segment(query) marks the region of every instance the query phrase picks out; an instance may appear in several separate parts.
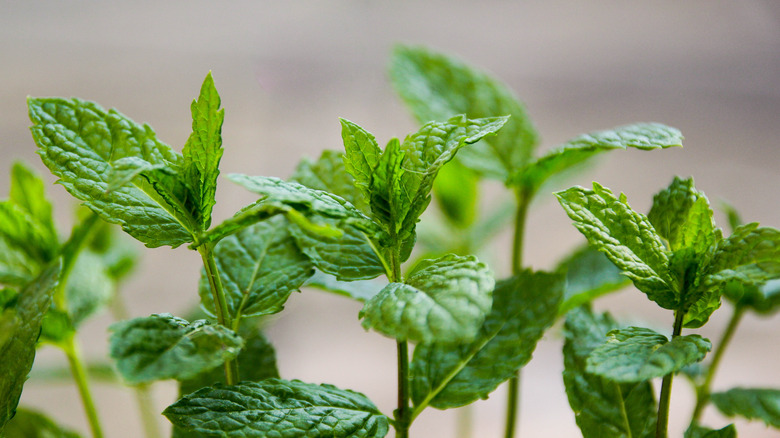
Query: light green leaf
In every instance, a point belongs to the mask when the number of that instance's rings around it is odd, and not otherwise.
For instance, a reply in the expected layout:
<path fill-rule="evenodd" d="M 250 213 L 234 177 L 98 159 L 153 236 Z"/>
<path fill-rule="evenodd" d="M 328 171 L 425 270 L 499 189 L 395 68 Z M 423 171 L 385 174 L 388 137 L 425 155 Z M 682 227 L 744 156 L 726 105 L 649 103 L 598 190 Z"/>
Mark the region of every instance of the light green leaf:
<path fill-rule="evenodd" d="M 392 139 L 387 145 L 372 173 L 369 188 L 369 204 L 374 218 L 385 227 L 388 232 L 394 235 L 400 231 L 403 221 L 404 212 L 408 211 L 411 200 L 410 195 L 402 190 L 401 178 L 405 170 L 402 166 L 404 155 L 400 143 L 397 139 Z"/>
<path fill-rule="evenodd" d="M 676 284 L 669 274 L 669 260 L 660 237 L 656 232 L 647 217 L 631 209 L 623 196 L 616 198 L 611 191 L 594 182 L 592 191 L 579 187 L 573 187 L 555 194 L 577 229 L 587 238 L 591 246 L 606 254 L 609 259 L 629 278 L 633 281 L 635 286 L 663 308 L 676 310 L 680 299 Z"/>
<path fill-rule="evenodd" d="M 433 186 L 433 197 L 446 220 L 452 225 L 461 230 L 465 230 L 472 226 L 477 218 L 479 179 L 476 173 L 456 160 L 440 169 Z"/>
<path fill-rule="evenodd" d="M 590 373 L 586 372 L 586 360 L 594 349 L 601 345 L 608 332 L 616 328 L 618 324 L 607 314 L 596 315 L 586 305 L 568 312 L 564 329 L 565 341 L 563 349 L 564 359 L 563 379 L 570 406 L 574 412 L 577 425 L 581 430 L 584 438 L 649 438 L 655 436 L 656 422 L 656 404 L 655 395 L 650 381 L 634 383 L 618 383 Z"/>
<path fill-rule="evenodd" d="M 639 382 L 673 373 L 688 365 L 702 360 L 711 347 L 710 341 L 698 335 L 677 336 L 670 341 L 663 335 L 646 328 L 630 327 L 625 329 L 614 330 L 608 333 L 606 342 L 593 350 L 587 360 L 587 372 L 621 383 Z"/>
<path fill-rule="evenodd" d="M 210 227 L 212 210 L 215 203 L 215 195 L 219 171 L 218 166 L 223 153 L 221 131 L 224 118 L 224 109 L 220 109 L 221 99 L 215 87 L 211 73 L 209 72 L 202 85 L 198 99 L 193 101 L 191 105 L 192 121 L 192 133 L 188 139 L 182 151 L 183 159 L 182 165 L 184 176 L 194 194 L 194 201 L 196 208 L 193 214 L 201 229 L 205 230 Z"/>
<path fill-rule="evenodd" d="M 780 230 L 767 227 L 759 227 L 757 223 L 739 226 L 733 234 L 719 242 L 707 267 L 707 277 L 704 281 L 709 285 L 714 285 L 728 281 L 738 281 L 747 285 L 758 285 L 780 276 Z"/>
<path fill-rule="evenodd" d="M 720 429 L 716 430 L 696 425 L 690 427 L 684 434 L 684 438 L 737 438 L 737 432 L 735 426 L 732 424 Z"/>
<path fill-rule="evenodd" d="M 352 122 L 345 119 L 340 119 L 342 130 L 342 137 L 346 154 L 343 159 L 345 169 L 354 179 L 354 185 L 362 194 L 365 200 L 370 199 L 371 195 L 370 187 L 373 173 L 379 161 L 382 152 L 374 136 L 363 128 Z M 301 183 L 308 185 L 304 182 Z"/>
<path fill-rule="evenodd" d="M 387 281 L 379 279 L 348 281 L 339 281 L 335 276 L 316 271 L 314 275 L 308 279 L 304 286 L 312 287 L 345 296 L 364 303 L 378 294 L 387 285 Z"/>
<path fill-rule="evenodd" d="M 677 129 L 656 123 L 639 123 L 615 128 L 611 130 L 599 131 L 579 136 L 548 152 L 534 160 L 518 171 L 513 177 L 513 183 L 527 187 L 534 192 L 550 177 L 567 169 L 580 164 L 605 151 L 617 149 L 625 150 L 629 147 L 646 150 L 676 147 L 682 147 L 682 135 Z"/>
<path fill-rule="evenodd" d="M 693 179 L 689 178 L 685 180 L 675 177 L 669 187 L 656 194 L 653 199 L 653 206 L 648 214 L 648 218 L 660 236 L 667 240 L 672 250 L 677 250 L 690 247 L 700 254 L 722 237 L 720 230 L 716 230 L 712 217 L 713 213 L 709 206 L 709 202 L 704 194 L 694 188 Z"/>
<path fill-rule="evenodd" d="M 324 150 L 319 158 L 315 161 L 305 158 L 300 161 L 289 180 L 313 189 L 329 192 L 342 198 L 364 212 L 368 212 L 367 197 L 364 198 L 360 191 L 356 186 L 354 177 L 348 172 L 344 160 L 344 156 L 341 152 L 332 150 Z"/>
<path fill-rule="evenodd" d="M 0 375 L 0 431 L 13 416 L 21 395 L 24 383 L 33 364 L 36 348 L 36 342 L 40 333 L 42 320 L 50 305 L 62 264 L 58 262 L 45 270 L 32 282 L 20 291 L 11 313 L 6 309 L 0 316 L 0 324 L 6 339 L 0 343 Z"/>
<path fill-rule="evenodd" d="M 4 438 L 79 438 L 80 435 L 57 424 L 53 420 L 42 413 L 37 411 L 25 408 L 18 408 L 16 415 L 6 426 L 2 431 Z"/>
<path fill-rule="evenodd" d="M 12 167 L 9 201 L 16 205 L 29 214 L 38 229 L 44 244 L 50 250 L 57 247 L 59 243 L 57 231 L 54 225 L 51 202 L 46 198 L 43 179 L 31 168 L 21 162 L 15 162 Z"/>
<path fill-rule="evenodd" d="M 8 242 L 4 236 L 0 233 L 0 284 L 18 287 L 22 287 L 33 279 L 40 268 L 38 262 L 29 256 L 26 252 L 21 250 L 14 242 Z"/>
<path fill-rule="evenodd" d="M 54 259 L 60 244 L 55 236 L 53 241 L 47 230 L 32 216 L 19 205 L 9 200 L 0 202 L 0 239 L 4 240 L 13 252 L 24 254 L 19 256 L 2 257 L 12 259 L 26 258 L 32 261 L 37 267 L 36 272 L 43 266 Z"/>
<path fill-rule="evenodd" d="M 183 158 L 168 146 L 159 141 L 149 125 L 139 125 L 115 110 L 106 111 L 95 103 L 76 99 L 46 98 L 29 98 L 28 104 L 33 136 L 44 163 L 68 191 L 108 222 L 120 224 L 126 232 L 150 247 L 169 245 L 174 247 L 192 241 L 192 233 L 197 224 L 189 213 L 189 206 L 184 204 L 187 198 L 187 189 L 177 178 L 176 172 Z M 130 158 L 153 165 L 156 170 L 146 171 L 133 179 L 133 184 L 110 190 L 116 162 L 124 158 Z"/>
<path fill-rule="evenodd" d="M 278 379 L 268 379 L 261 382 L 245 382 L 232 386 L 217 384 L 186 396 L 167 408 L 163 413 L 176 427 L 201 433 L 209 437 L 246 438 L 258 438 L 287 435 L 304 438 L 382 438 L 388 433 L 388 419 L 363 395 L 352 391 L 342 390 L 330 385 L 317 385 Z"/>
<path fill-rule="evenodd" d="M 427 260 L 420 263 L 404 283 L 391 283 L 365 304 L 359 315 L 365 329 L 371 328 L 394 339 L 425 343 L 435 342 L 448 343 L 469 342 L 476 336 L 491 306 L 494 280 L 488 268 L 472 256 L 463 257 L 448 255 L 435 260 Z"/>
<path fill-rule="evenodd" d="M 421 124 L 433 120 L 443 120 L 458 114 L 465 114 L 470 118 L 493 117 L 511 115 L 500 136 L 486 138 L 479 143 L 462 151 L 460 157 L 463 164 L 492 178 L 507 181 L 510 175 L 530 161 L 538 141 L 538 136 L 522 103 L 517 100 L 506 85 L 484 73 L 470 67 L 462 62 L 424 48 L 398 46 L 394 52 L 390 69 L 391 78 L 396 89 Z"/>
<path fill-rule="evenodd" d="M 474 341 L 455 346 L 437 343 L 416 345 L 411 365 L 412 385 L 412 399 L 416 407 L 429 405 L 441 409 L 445 409 L 465 405 L 479 399 L 485 399 L 500 384 L 511 377 L 530 360 L 537 343 L 545 331 L 555 320 L 563 289 L 563 276 L 558 274 L 525 271 L 517 276 L 497 282 L 493 295 L 492 309 Z"/>
<path fill-rule="evenodd" d="M 583 247 L 575 252 L 569 257 L 558 265 L 556 271 L 566 273 L 566 283 L 559 313 L 563 315 L 570 310 L 604 295 L 621 289 L 628 285 L 629 281 L 621 272 L 603 253 L 588 247 Z"/>
<path fill-rule="evenodd" d="M 281 311 L 290 294 L 299 288 L 314 273 L 312 263 L 298 248 L 288 229 L 289 224 L 282 216 L 276 216 L 248 227 L 220 241 L 214 248 L 215 261 L 221 277 L 227 303 L 227 312 L 235 319 L 245 316 L 252 316 L 276 313 Z M 199 292 L 203 306 L 211 315 L 215 315 L 212 292 L 205 271 L 201 271 Z"/>
<path fill-rule="evenodd" d="M 78 257 L 68 280 L 65 290 L 68 316 L 75 328 L 85 319 L 110 303 L 114 296 L 116 289 L 116 284 L 109 275 L 103 259 L 100 255 L 88 250 L 82 250 Z"/>
<path fill-rule="evenodd" d="M 183 319 L 167 314 L 158 314 L 147 317 L 134 319 L 113 324 L 109 329 L 113 332 L 110 339 L 110 356 L 117 361 L 117 370 L 129 384 L 136 384 L 167 379 L 188 379 L 236 357 L 243 345 L 243 339 L 232 331 L 222 326 L 214 325 L 204 319 L 190 323 Z"/>
<path fill-rule="evenodd" d="M 765 423 L 775 428 L 780 429 L 780 390 L 776 389 L 738 388 L 734 388 L 724 392 L 719 392 L 711 394 L 711 401 L 723 414 L 729 417 L 740 416 L 752 420 L 761 420 Z"/>

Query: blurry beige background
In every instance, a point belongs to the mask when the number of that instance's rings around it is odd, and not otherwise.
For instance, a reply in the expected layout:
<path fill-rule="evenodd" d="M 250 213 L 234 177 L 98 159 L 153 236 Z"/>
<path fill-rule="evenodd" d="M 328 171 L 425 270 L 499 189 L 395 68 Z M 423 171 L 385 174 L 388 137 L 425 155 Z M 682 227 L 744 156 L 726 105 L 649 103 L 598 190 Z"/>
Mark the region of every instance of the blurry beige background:
<path fill-rule="evenodd" d="M 386 71 L 390 49 L 397 42 L 422 44 L 457 55 L 505 80 L 527 105 L 547 148 L 580 133 L 638 121 L 657 121 L 680 127 L 686 138 L 684 150 L 614 153 L 592 172 L 570 183 L 587 185 L 594 179 L 617 191 L 625 191 L 635 209 L 648 210 L 652 194 L 669 183 L 673 175 L 692 176 L 713 202 L 728 198 L 749 220 L 780 227 L 777 188 L 780 184 L 780 3 L 772 0 L 619 2 L 615 1 L 559 1 L 533 2 L 487 0 L 479 1 L 349 1 L 269 2 L 147 1 L 125 2 L 0 1 L 0 193 L 6 194 L 11 160 L 25 159 L 44 172 L 29 133 L 25 96 L 76 96 L 116 108 L 137 121 L 151 123 L 161 139 L 180 150 L 190 131 L 189 105 L 207 72 L 212 69 L 225 109 L 223 171 L 288 177 L 301 155 L 317 156 L 322 148 L 341 148 L 338 117 L 348 118 L 371 130 L 382 143 L 413 130 L 415 125 L 390 88 Z M 306 289 L 290 298 L 285 311 L 275 317 L 268 332 L 275 344 L 282 376 L 316 383 L 327 382 L 366 393 L 385 412 L 391 414 L 395 399 L 395 347 L 392 341 L 359 328 L 357 303 Z M 533 362 L 523 370 L 521 437 L 579 437 L 562 388 L 560 340 L 553 329 L 538 347 Z M 147 249 L 136 276 L 123 291 L 134 317 L 159 312 L 184 313 L 195 301 L 199 257 L 189 250 Z M 780 318 L 761 320 L 747 317 L 714 385 L 717 390 L 736 386 L 780 386 Z M 550 268 L 568 249 L 583 241 L 556 202 L 539 202 L 530 218 L 525 260 L 536 268 Z M 21 402 L 44 409 L 64 424 L 86 433 L 86 423 L 73 385 L 46 386 L 29 381 Z M 109 437 L 141 437 L 136 408 L 128 389 L 95 384 L 98 407 Z M 672 315 L 659 311 L 637 291 L 629 290 L 598 302 L 625 320 L 670 328 Z M 475 437 L 498 437 L 503 426 L 504 388 L 475 406 Z M 414 437 L 453 437 L 455 412 L 428 409 L 413 426 Z M 82 338 L 86 357 L 105 357 L 109 317 L 103 314 L 86 325 Z M 693 405 L 690 388 L 681 377 L 674 385 L 672 436 L 680 436 Z M 218 192 L 215 223 L 254 199 L 223 179 Z M 507 272 L 508 234 L 503 234 L 486 258 L 500 276 Z M 69 221 L 73 201 L 59 185 L 50 187 L 61 220 Z M 174 400 L 175 386 L 167 381 L 154 386 L 158 412 Z M 725 305 L 702 333 L 717 341 L 731 310 Z M 778 436 L 759 423 L 738 423 L 743 437 Z M 46 349 L 39 354 L 36 366 L 65 363 L 59 352 Z M 710 409 L 704 421 L 719 427 L 728 423 Z"/>

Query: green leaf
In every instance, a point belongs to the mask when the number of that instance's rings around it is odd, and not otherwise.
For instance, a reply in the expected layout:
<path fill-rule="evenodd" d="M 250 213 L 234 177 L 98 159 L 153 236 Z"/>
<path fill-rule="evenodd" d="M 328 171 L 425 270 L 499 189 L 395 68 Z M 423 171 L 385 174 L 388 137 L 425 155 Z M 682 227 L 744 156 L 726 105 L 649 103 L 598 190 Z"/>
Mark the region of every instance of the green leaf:
<path fill-rule="evenodd" d="M 596 155 L 609 150 L 619 149 L 624 150 L 630 147 L 646 150 L 676 147 L 682 147 L 682 135 L 677 129 L 656 123 L 639 123 L 619 127 L 609 130 L 595 132 L 581 135 L 548 152 L 519 169 L 513 179 L 513 183 L 530 188 L 533 193 L 550 177 L 567 169 L 580 164 Z"/>
<path fill-rule="evenodd" d="M 720 429 L 716 430 L 696 425 L 690 427 L 684 434 L 684 438 L 737 438 L 737 432 L 735 426 L 732 424 Z"/>
<path fill-rule="evenodd" d="M 0 233 L 0 284 L 3 284 L 16 287 L 22 287 L 29 282 L 35 277 L 35 273 L 39 270 L 39 263 L 30 257 L 26 252 L 21 250 L 15 243 L 10 242 Z"/>
<path fill-rule="evenodd" d="M 667 240 L 672 250 L 677 250 L 690 247 L 700 254 L 722 237 L 720 230 L 716 230 L 712 217 L 713 213 L 709 206 L 709 202 L 704 194 L 694 188 L 693 179 L 689 178 L 685 180 L 675 177 L 669 187 L 655 195 L 653 199 L 653 206 L 648 214 L 648 218 L 660 236 Z"/>
<path fill-rule="evenodd" d="M 518 275 L 496 283 L 491 311 L 473 342 L 456 345 L 436 343 L 416 345 L 411 366 L 412 384 L 412 399 L 416 407 L 429 405 L 441 409 L 463 406 L 481 398 L 486 398 L 500 384 L 511 377 L 530 360 L 537 343 L 556 319 L 563 288 L 563 275 L 526 271 Z"/>
<path fill-rule="evenodd" d="M 108 222 L 120 224 L 126 232 L 150 247 L 169 245 L 175 247 L 191 241 L 196 224 L 187 204 L 188 190 L 176 175 L 183 157 L 157 139 L 149 125 L 139 125 L 115 110 L 106 111 L 95 103 L 76 99 L 46 98 L 29 98 L 28 105 L 30 118 L 33 123 L 31 130 L 43 162 L 69 192 Z M 114 188 L 111 181 L 119 174 L 134 173 L 133 169 L 139 170 L 133 176 L 132 183 Z"/>
<path fill-rule="evenodd" d="M 405 170 L 402 165 L 404 157 L 400 142 L 396 139 L 392 139 L 387 145 L 372 173 L 369 185 L 369 203 L 373 217 L 387 229 L 389 233 L 395 234 L 400 231 L 403 221 L 404 214 L 408 211 L 411 201 L 410 194 L 404 193 L 401 183 L 401 178 Z"/>
<path fill-rule="evenodd" d="M 42 413 L 37 411 L 24 408 L 18 408 L 16 415 L 6 426 L 2 431 L 4 438 L 79 438 L 80 435 L 57 424 L 53 420 Z"/>
<path fill-rule="evenodd" d="M 301 249 L 319 269 L 343 280 L 356 280 L 373 278 L 385 272 L 383 262 L 375 252 L 369 237 L 355 227 L 347 224 L 340 224 L 335 219 L 321 219 L 335 229 L 341 228 L 344 233 L 341 237 L 327 237 L 292 224 L 290 230 Z M 341 154 L 334 151 L 325 151 L 316 162 L 305 160 L 301 161 L 291 179 L 310 188 L 325 191 L 341 197 L 356 206 L 362 211 L 367 211 L 368 207 L 354 183 L 354 179 L 346 171 Z"/>
<path fill-rule="evenodd" d="M 775 428 L 780 429 L 780 390 L 776 389 L 738 388 L 734 388 L 725 392 L 720 392 L 711 394 L 711 400 L 720 411 L 728 417 L 739 416 L 752 420 L 761 420 L 765 423 Z"/>
<path fill-rule="evenodd" d="M 630 327 L 625 329 L 614 330 L 608 333 L 606 342 L 593 350 L 587 360 L 587 372 L 621 383 L 639 382 L 673 373 L 688 365 L 702 360 L 711 347 L 710 341 L 698 335 L 677 336 L 670 341 L 663 335 L 646 328 Z"/>
<path fill-rule="evenodd" d="M 374 136 L 363 128 L 352 122 L 345 119 L 340 119 L 342 130 L 342 137 L 346 154 L 343 159 L 345 169 L 354 179 L 354 186 L 362 193 L 365 200 L 371 199 L 371 190 L 370 188 L 373 172 L 379 162 L 382 152 Z M 301 183 L 308 185 L 304 182 Z"/>
<path fill-rule="evenodd" d="M 24 211 L 28 213 L 38 228 L 45 246 L 50 250 L 58 247 L 59 241 L 52 214 L 52 206 L 45 193 L 45 183 L 35 171 L 22 162 L 15 162 L 12 167 L 9 201 L 19 206 Z"/>
<path fill-rule="evenodd" d="M 363 395 L 352 391 L 342 390 L 330 385 L 317 385 L 278 379 L 268 379 L 261 382 L 245 382 L 232 386 L 217 384 L 186 396 L 167 408 L 163 413 L 176 427 L 199 432 L 209 437 L 247 438 L 277 436 L 292 436 L 306 438 L 365 438 L 384 437 L 388 431 L 388 419 Z"/>
<path fill-rule="evenodd" d="M 215 195 L 219 171 L 218 166 L 223 153 L 221 131 L 224 118 L 224 109 L 220 109 L 221 99 L 215 87 L 211 73 L 209 72 L 202 85 L 198 99 L 193 101 L 191 105 L 192 121 L 192 133 L 188 139 L 182 151 L 183 159 L 182 165 L 184 176 L 190 187 L 194 192 L 194 202 L 197 207 L 193 214 L 201 229 L 205 230 L 210 227 L 212 210 L 215 203 Z"/>
<path fill-rule="evenodd" d="M 733 234 L 719 242 L 707 267 L 705 283 L 712 286 L 729 281 L 737 281 L 747 285 L 759 285 L 780 275 L 780 230 L 767 227 L 759 227 L 757 223 L 739 226 Z"/>
<path fill-rule="evenodd" d="M 461 230 L 465 230 L 472 226 L 477 218 L 479 179 L 476 173 L 462 164 L 458 161 L 453 161 L 440 169 L 433 186 L 433 197 L 446 220 L 452 225 Z"/>
<path fill-rule="evenodd" d="M 14 415 L 25 381 L 34 361 L 37 340 L 40 333 L 42 320 L 50 305 L 62 264 L 58 262 L 45 270 L 32 282 L 19 292 L 14 309 L 6 309 L 0 316 L 0 326 L 4 335 L 0 337 L 0 355 L 3 359 L 0 363 L 0 431 Z"/>
<path fill-rule="evenodd" d="M 660 237 L 656 232 L 647 217 L 631 209 L 623 196 L 616 198 L 611 191 L 594 182 L 592 191 L 579 187 L 573 187 L 555 194 L 563 208 L 574 222 L 575 227 L 587 238 L 591 246 L 602 252 L 629 278 L 633 281 L 635 286 L 663 308 L 676 310 L 680 302 L 680 293 L 676 288 L 676 283 L 669 274 L 669 260 Z"/>
<path fill-rule="evenodd" d="M 534 149 L 538 142 L 538 135 L 531 122 L 522 103 L 517 100 L 507 86 L 484 73 L 470 67 L 458 60 L 418 47 L 398 46 L 394 52 L 390 69 L 391 78 L 396 89 L 420 123 L 436 120 L 443 120 L 458 114 L 466 114 L 470 119 L 511 115 L 501 135 L 488 138 L 461 153 L 461 160 L 463 164 L 492 178 L 506 181 L 512 173 L 521 168 L 531 160 Z"/>
<path fill-rule="evenodd" d="M 747 286 L 738 282 L 730 282 L 725 284 L 723 288 L 723 295 L 736 305 L 746 307 L 759 314 L 764 315 L 770 315 L 775 313 L 780 307 L 780 280 L 771 280 L 761 286 Z"/>
<path fill-rule="evenodd" d="M 0 238 L 7 242 L 6 245 L 12 248 L 14 252 L 20 253 L 38 267 L 35 272 L 54 258 L 59 247 L 59 243 L 56 239 L 52 241 L 47 235 L 48 234 L 36 220 L 20 206 L 9 200 L 0 202 Z"/>
<path fill-rule="evenodd" d="M 282 216 L 276 216 L 248 227 L 220 241 L 214 248 L 215 261 L 221 277 L 227 303 L 227 312 L 235 319 L 245 316 L 252 316 L 276 313 L 281 311 L 290 294 L 299 288 L 313 273 L 313 265 L 305 255 L 301 253 L 288 229 L 289 224 Z M 204 270 L 202 270 L 199 291 L 203 306 L 211 315 L 215 315 L 212 291 Z"/>
<path fill-rule="evenodd" d="M 622 438 L 653 437 L 656 429 L 656 404 L 655 395 L 650 381 L 634 383 L 618 383 L 587 372 L 586 363 L 588 357 L 594 349 L 601 345 L 608 332 L 616 328 L 618 324 L 607 314 L 596 315 L 586 305 L 568 312 L 564 328 L 565 341 L 563 349 L 564 359 L 563 379 L 570 406 L 574 412 L 577 425 L 581 430 L 584 438 Z"/>
<path fill-rule="evenodd" d="M 491 306 L 494 280 L 488 268 L 472 256 L 463 257 L 448 255 L 435 260 L 426 260 L 420 263 L 404 283 L 391 283 L 366 303 L 360 314 L 364 328 L 371 328 L 387 336 L 400 340 L 427 343 L 433 342 L 452 343 L 471 341 L 477 334 Z"/>
<path fill-rule="evenodd" d="M 67 307 L 67 313 L 72 324 L 76 327 L 89 316 L 95 313 L 110 303 L 116 293 L 116 284 L 110 276 L 101 256 L 89 250 L 82 250 L 77 259 L 69 276 L 65 291 Z"/>
<path fill-rule="evenodd" d="M 113 332 L 110 339 L 110 356 L 117 361 L 117 370 L 129 384 L 136 384 L 167 379 L 187 379 L 221 364 L 236 357 L 243 345 L 243 338 L 223 326 L 213 325 L 208 321 L 200 320 L 190 323 L 183 319 L 167 314 L 159 314 L 148 317 L 138 318 L 113 324 L 109 329 Z"/>
<path fill-rule="evenodd" d="M 602 253 L 591 248 L 583 247 L 575 252 L 557 266 L 556 271 L 566 273 L 566 286 L 564 290 L 563 299 L 559 311 L 559 315 L 563 315 L 572 309 L 589 302 L 601 296 L 618 290 L 627 286 L 628 281 L 618 268 Z"/>
<path fill-rule="evenodd" d="M 317 288 L 329 292 L 335 293 L 364 303 L 378 294 L 387 284 L 387 282 L 379 279 L 348 281 L 339 281 L 335 276 L 316 271 L 314 275 L 308 279 L 304 286 Z"/>

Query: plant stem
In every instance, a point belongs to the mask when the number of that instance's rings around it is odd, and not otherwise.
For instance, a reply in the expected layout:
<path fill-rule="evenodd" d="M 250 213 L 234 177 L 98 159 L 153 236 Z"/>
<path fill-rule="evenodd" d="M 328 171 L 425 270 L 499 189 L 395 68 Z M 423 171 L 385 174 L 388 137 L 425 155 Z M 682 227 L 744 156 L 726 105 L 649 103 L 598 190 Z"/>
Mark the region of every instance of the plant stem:
<path fill-rule="evenodd" d="M 68 359 L 72 375 L 77 385 L 80 396 L 85 410 L 92 434 L 93 438 L 102 438 L 103 434 L 93 398 L 92 397 L 86 371 L 83 362 L 78 344 L 74 336 L 70 336 L 62 343 L 62 347 Z"/>
<path fill-rule="evenodd" d="M 515 216 L 514 234 L 512 250 L 512 274 L 517 276 L 523 269 L 523 249 L 525 226 L 528 209 L 533 194 L 526 188 L 518 186 L 515 190 L 517 205 Z M 520 403 L 520 388 L 521 370 L 518 370 L 515 376 L 511 378 L 508 383 L 508 393 L 506 417 L 505 430 L 505 438 L 514 438 L 519 416 L 518 407 Z"/>
<path fill-rule="evenodd" d="M 709 402 L 711 390 L 711 384 L 724 352 L 728 346 L 744 313 L 745 307 L 737 304 L 730 320 L 714 353 L 710 364 L 708 368 L 704 382 L 696 388 L 697 402 L 691 420 L 691 425 L 698 423 L 705 407 Z"/>
<path fill-rule="evenodd" d="M 215 261 L 213 253 L 213 243 L 209 243 L 198 246 L 198 251 L 201 255 L 212 294 L 216 314 L 219 324 L 229 329 L 233 329 L 232 319 L 228 309 L 227 303 L 224 290 Z M 224 363 L 226 382 L 229 385 L 235 385 L 239 379 L 238 365 L 236 359 L 230 359 Z"/>
<path fill-rule="evenodd" d="M 674 373 L 671 373 L 663 377 L 662 383 L 657 421 L 656 434 L 655 433 L 656 438 L 667 438 L 668 434 L 668 425 L 670 402 L 671 390 Z M 678 337 L 681 333 L 685 312 L 677 311 L 675 313 L 675 320 L 673 328 L 672 339 Z"/>
<path fill-rule="evenodd" d="M 409 372 L 408 343 L 405 341 L 397 341 L 398 371 L 398 409 L 396 415 L 396 434 L 397 438 L 408 438 L 410 425 L 409 384 Z"/>

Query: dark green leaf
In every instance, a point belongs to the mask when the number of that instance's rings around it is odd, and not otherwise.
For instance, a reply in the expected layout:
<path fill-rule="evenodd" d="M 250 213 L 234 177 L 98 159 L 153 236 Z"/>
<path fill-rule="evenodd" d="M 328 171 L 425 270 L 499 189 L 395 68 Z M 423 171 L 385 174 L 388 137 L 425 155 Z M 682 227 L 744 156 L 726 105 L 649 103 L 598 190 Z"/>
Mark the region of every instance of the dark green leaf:
<path fill-rule="evenodd" d="M 461 161 L 466 165 L 493 178 L 506 181 L 512 173 L 521 168 L 532 159 L 534 149 L 538 141 L 538 136 L 522 104 L 513 95 L 506 85 L 482 72 L 478 71 L 455 59 L 418 47 L 398 47 L 394 52 L 390 71 L 394 86 L 421 124 L 433 120 L 443 120 L 458 114 L 465 114 L 470 118 L 492 117 L 510 115 L 511 117 L 500 135 L 488 138 L 461 153 Z"/>
<path fill-rule="evenodd" d="M 481 398 L 485 398 L 502 382 L 516 375 L 517 370 L 527 363 L 544 332 L 555 320 L 563 289 L 563 277 L 558 274 L 525 271 L 517 276 L 498 282 L 493 293 L 492 309 L 474 341 L 456 346 L 436 343 L 416 345 L 411 365 L 412 383 L 412 396 L 415 406 L 430 405 L 440 409 L 462 406 Z"/>
<path fill-rule="evenodd" d="M 746 307 L 759 314 L 768 315 L 775 313 L 780 307 L 780 280 L 771 280 L 761 286 L 750 286 L 737 282 L 730 282 L 725 284 L 722 290 L 725 297 L 737 305 Z"/>
<path fill-rule="evenodd" d="M 0 337 L 0 364 L 0 431 L 14 415 L 25 381 L 34 361 L 37 340 L 40 333 L 43 318 L 49 307 L 56 287 L 61 267 L 59 262 L 42 272 L 36 279 L 21 290 L 13 308 L 4 310 L 0 316 L 0 325 L 2 329 Z"/>
<path fill-rule="evenodd" d="M 387 285 L 387 281 L 379 279 L 348 281 L 340 281 L 333 276 L 316 270 L 314 275 L 308 279 L 304 286 L 317 288 L 326 291 L 346 296 L 361 302 L 366 302 L 378 294 Z"/>
<path fill-rule="evenodd" d="M 684 438 L 737 438 L 737 432 L 735 426 L 732 424 L 720 429 L 716 430 L 696 425 L 689 428 L 685 433 Z"/>
<path fill-rule="evenodd" d="M 47 416 L 40 412 L 24 408 L 19 408 L 13 420 L 8 423 L 2 433 L 4 438 L 79 438 L 80 435 L 59 425 Z"/>
<path fill-rule="evenodd" d="M 183 157 L 157 139 L 149 125 L 139 125 L 115 110 L 106 111 L 95 103 L 74 99 L 48 98 L 29 98 L 28 104 L 33 136 L 44 163 L 68 191 L 108 222 L 120 224 L 124 230 L 150 247 L 169 245 L 174 247 L 191 241 L 196 224 L 189 211 L 187 189 L 175 175 Z M 111 181 L 129 172 L 133 183 L 114 188 Z"/>
<path fill-rule="evenodd" d="M 669 275 L 669 261 L 663 243 L 646 216 L 636 212 L 627 204 L 624 195 L 617 199 L 609 190 L 594 182 L 592 191 L 579 187 L 575 187 L 556 193 L 559 201 L 576 226 L 585 236 L 593 247 L 604 253 L 622 272 L 634 282 L 635 286 L 663 308 L 676 310 L 680 301 L 679 292 L 675 288 L 677 283 Z"/>
<path fill-rule="evenodd" d="M 574 308 L 591 301 L 605 294 L 624 288 L 629 282 L 627 278 L 621 274 L 620 270 L 602 253 L 591 248 L 583 247 L 577 251 L 559 265 L 555 271 L 566 273 L 566 285 L 563 298 L 558 314 L 562 315 Z"/>
<path fill-rule="evenodd" d="M 651 382 L 627 383 L 618 383 L 586 372 L 586 361 L 591 352 L 601 344 L 609 331 L 614 329 L 618 326 L 609 314 L 595 315 L 588 307 L 584 306 L 568 312 L 564 329 L 565 341 L 563 350 L 564 358 L 564 367 L 563 378 L 569 402 L 584 438 L 649 438 L 654 436 L 656 427 L 656 402 Z"/>
<path fill-rule="evenodd" d="M 206 231 L 210 226 L 212 209 L 215 203 L 215 195 L 219 171 L 218 166 L 223 153 L 221 131 L 224 118 L 224 109 L 219 109 L 221 100 L 215 86 L 210 72 L 203 82 L 198 99 L 193 101 L 191 105 L 192 121 L 192 133 L 188 139 L 182 151 L 183 159 L 182 165 L 184 176 L 194 193 L 196 209 L 193 214 L 201 229 Z"/>
<path fill-rule="evenodd" d="M 404 283 L 391 283 L 366 303 L 360 314 L 364 328 L 371 328 L 394 339 L 425 343 L 435 342 L 448 343 L 470 342 L 476 336 L 491 306 L 494 280 L 488 268 L 472 256 L 463 257 L 448 255 L 435 260 L 426 260 L 420 263 Z"/>
<path fill-rule="evenodd" d="M 244 316 L 252 316 L 276 313 L 282 310 L 285 303 L 291 293 L 299 288 L 313 273 L 313 265 L 309 260 L 298 248 L 288 229 L 289 224 L 282 216 L 276 216 L 246 228 L 220 241 L 214 248 L 215 261 L 223 284 L 227 305 L 227 312 L 235 319 Z M 202 270 L 199 291 L 203 306 L 211 315 L 215 315 L 212 291 L 204 270 Z"/>
<path fill-rule="evenodd" d="M 711 400 L 716 407 L 725 415 L 729 417 L 740 416 L 752 420 L 761 420 L 765 423 L 775 428 L 780 429 L 780 390 L 776 389 L 738 388 L 734 388 L 725 392 L 720 392 L 711 394 Z"/>
<path fill-rule="evenodd" d="M 640 382 L 674 373 L 689 364 L 702 360 L 711 347 L 710 341 L 698 335 L 678 336 L 669 341 L 665 336 L 646 328 L 630 327 L 625 329 L 614 330 L 608 333 L 606 343 L 595 348 L 587 359 L 587 372 L 621 383 Z"/>
<path fill-rule="evenodd" d="M 186 396 L 167 408 L 163 413 L 176 427 L 201 433 L 208 437 L 249 438 L 257 437 L 284 436 L 307 438 L 382 438 L 388 433 L 388 420 L 364 395 L 351 391 L 338 389 L 330 385 L 316 385 L 278 379 L 268 379 L 261 382 L 245 382 L 232 386 L 217 384 Z"/>
<path fill-rule="evenodd" d="M 110 356 L 117 361 L 117 370 L 130 385 L 165 379 L 187 379 L 236 357 L 243 345 L 243 339 L 232 331 L 222 326 L 212 325 L 206 320 L 199 320 L 191 323 L 168 314 L 160 314 L 116 323 L 109 327 L 112 332 L 110 340 Z"/>

